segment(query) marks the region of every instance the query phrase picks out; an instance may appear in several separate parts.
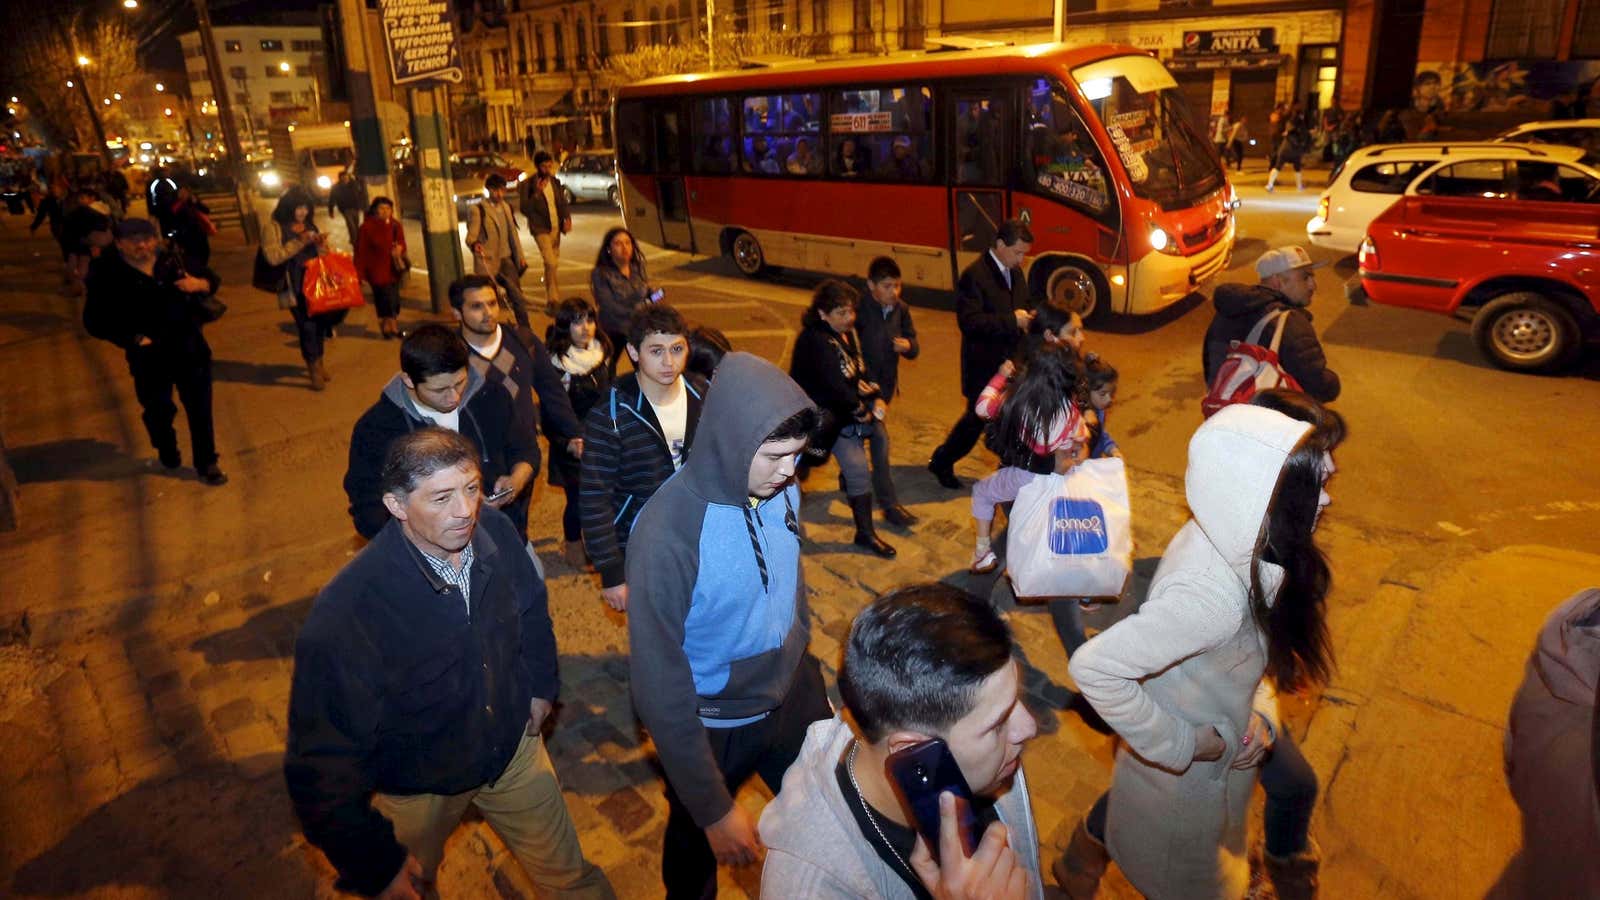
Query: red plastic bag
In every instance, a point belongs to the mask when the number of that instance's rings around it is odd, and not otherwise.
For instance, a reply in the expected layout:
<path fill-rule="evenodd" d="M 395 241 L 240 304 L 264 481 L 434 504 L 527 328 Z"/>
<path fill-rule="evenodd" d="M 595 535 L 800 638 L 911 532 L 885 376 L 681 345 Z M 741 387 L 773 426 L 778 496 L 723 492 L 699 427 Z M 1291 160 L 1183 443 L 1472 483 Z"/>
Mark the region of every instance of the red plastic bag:
<path fill-rule="evenodd" d="M 307 313 L 314 315 L 362 306 L 365 302 L 353 258 L 345 254 L 328 252 L 315 257 L 306 264 L 302 287 L 307 300 Z"/>

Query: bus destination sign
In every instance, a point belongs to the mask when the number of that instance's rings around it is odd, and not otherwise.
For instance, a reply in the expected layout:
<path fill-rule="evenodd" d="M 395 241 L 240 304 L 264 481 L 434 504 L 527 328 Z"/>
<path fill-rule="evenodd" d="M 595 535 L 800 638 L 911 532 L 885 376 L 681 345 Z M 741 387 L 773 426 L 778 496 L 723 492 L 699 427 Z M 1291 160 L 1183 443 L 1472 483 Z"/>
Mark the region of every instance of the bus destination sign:
<path fill-rule="evenodd" d="M 382 25 L 388 52 L 392 80 L 396 85 L 436 79 L 460 83 L 464 77 L 455 29 L 456 17 L 452 0 L 380 0 Z"/>
<path fill-rule="evenodd" d="M 893 130 L 893 113 L 888 110 L 878 112 L 833 114 L 830 119 L 831 130 L 837 132 L 859 133 L 876 132 L 888 132 Z"/>

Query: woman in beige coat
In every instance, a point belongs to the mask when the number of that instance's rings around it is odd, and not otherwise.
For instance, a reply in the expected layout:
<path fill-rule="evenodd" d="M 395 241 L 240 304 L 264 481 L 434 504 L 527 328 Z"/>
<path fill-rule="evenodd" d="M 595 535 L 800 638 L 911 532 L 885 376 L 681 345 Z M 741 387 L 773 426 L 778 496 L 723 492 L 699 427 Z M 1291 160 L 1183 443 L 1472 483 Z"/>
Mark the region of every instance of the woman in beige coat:
<path fill-rule="evenodd" d="M 1323 613 L 1330 572 L 1311 535 L 1328 498 L 1324 487 L 1333 470 L 1331 452 L 1344 435 L 1338 414 L 1323 410 L 1316 426 L 1261 407 L 1227 407 L 1203 424 L 1190 441 L 1186 493 L 1192 516 L 1169 544 L 1140 611 L 1086 643 L 1071 659 L 1070 671 L 1083 694 L 1126 743 L 1118 749 L 1109 800 L 1080 823 L 1054 872 L 1071 897 L 1091 897 L 1110 853 L 1133 885 L 1152 900 L 1244 897 L 1248 886 L 1245 834 L 1247 808 L 1258 772 L 1277 729 L 1275 693 L 1263 675 L 1288 688 L 1325 679 L 1332 666 Z"/>

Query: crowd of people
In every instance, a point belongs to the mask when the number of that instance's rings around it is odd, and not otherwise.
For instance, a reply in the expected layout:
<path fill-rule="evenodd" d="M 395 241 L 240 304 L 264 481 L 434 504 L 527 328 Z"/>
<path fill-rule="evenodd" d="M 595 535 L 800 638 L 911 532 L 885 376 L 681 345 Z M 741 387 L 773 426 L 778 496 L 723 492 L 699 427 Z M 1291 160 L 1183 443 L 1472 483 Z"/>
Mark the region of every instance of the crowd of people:
<path fill-rule="evenodd" d="M 1316 155 L 1324 164 L 1337 165 L 1360 147 L 1376 144 L 1439 140 L 1442 125 L 1438 111 L 1421 112 L 1409 129 L 1398 110 L 1344 110 L 1336 105 L 1319 110 L 1307 110 L 1300 104 L 1278 103 L 1264 122 L 1252 123 L 1247 115 L 1232 110 L 1211 120 L 1211 140 L 1219 156 L 1237 171 L 1242 171 L 1244 157 L 1258 139 L 1263 141 L 1269 169 L 1268 191 L 1273 191 L 1282 172 L 1293 168 L 1297 190 L 1304 190 L 1302 171 L 1306 157 Z"/>

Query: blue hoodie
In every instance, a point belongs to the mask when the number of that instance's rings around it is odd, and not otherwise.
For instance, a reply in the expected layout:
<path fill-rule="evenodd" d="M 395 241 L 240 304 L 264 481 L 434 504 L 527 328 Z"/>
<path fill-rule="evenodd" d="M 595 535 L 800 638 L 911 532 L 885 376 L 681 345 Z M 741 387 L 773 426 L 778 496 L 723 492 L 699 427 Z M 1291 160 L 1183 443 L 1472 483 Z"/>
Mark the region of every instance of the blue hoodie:
<path fill-rule="evenodd" d="M 705 828 L 724 817 L 733 803 L 710 747 L 706 727 L 730 727 L 760 718 L 779 706 L 789 691 L 810 637 L 800 560 L 799 493 L 793 483 L 771 497 L 756 501 L 748 495 L 748 471 L 759 447 L 778 425 L 811 403 L 803 390 L 772 364 L 748 353 L 730 353 L 723 359 L 708 390 L 696 433 L 694 454 L 646 503 L 632 530 L 626 561 L 632 693 L 637 714 L 651 733 L 670 783 L 698 825 Z"/>

